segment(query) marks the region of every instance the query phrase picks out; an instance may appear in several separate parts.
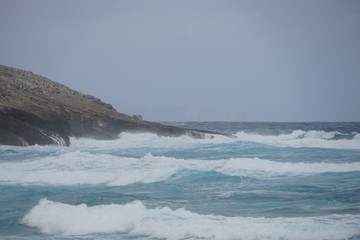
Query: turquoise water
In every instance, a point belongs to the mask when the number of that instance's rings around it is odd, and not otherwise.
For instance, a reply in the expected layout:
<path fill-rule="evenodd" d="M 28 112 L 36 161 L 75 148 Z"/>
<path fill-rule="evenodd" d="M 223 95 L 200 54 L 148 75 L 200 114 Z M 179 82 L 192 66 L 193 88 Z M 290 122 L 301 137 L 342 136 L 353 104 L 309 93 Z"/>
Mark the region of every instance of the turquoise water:
<path fill-rule="evenodd" d="M 233 139 L 219 135 L 214 138 L 196 139 L 184 136 L 178 138 L 160 137 L 153 134 L 137 134 L 123 133 L 117 141 L 99 141 L 88 139 L 73 139 L 70 147 L 47 146 L 17 147 L 0 145 L 0 239 L 353 239 L 360 239 L 360 123 L 251 123 L 187 122 L 183 123 L 167 123 L 192 128 L 219 131 L 234 135 Z"/>

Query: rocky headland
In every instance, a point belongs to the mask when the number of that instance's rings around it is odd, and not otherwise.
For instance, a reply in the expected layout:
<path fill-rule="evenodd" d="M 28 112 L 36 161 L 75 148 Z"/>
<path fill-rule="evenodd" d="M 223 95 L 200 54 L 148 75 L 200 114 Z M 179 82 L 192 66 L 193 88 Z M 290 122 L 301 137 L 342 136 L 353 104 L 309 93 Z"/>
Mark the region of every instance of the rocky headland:
<path fill-rule="evenodd" d="M 195 130 L 163 125 L 158 123 L 144 121 L 138 117 L 134 117 L 118 112 L 110 105 L 93 96 L 81 93 L 49 79 L 31 72 L 6 66 L 0 65 L 0 145 L 13 145 L 24 146 L 37 144 L 42 145 L 55 144 L 68 146 L 70 143 L 70 137 L 78 137 L 91 138 L 108 140 L 118 138 L 120 133 L 125 131 L 136 132 L 149 132 L 164 136 L 179 136 L 185 134 L 198 138 L 204 137 L 203 132 Z"/>

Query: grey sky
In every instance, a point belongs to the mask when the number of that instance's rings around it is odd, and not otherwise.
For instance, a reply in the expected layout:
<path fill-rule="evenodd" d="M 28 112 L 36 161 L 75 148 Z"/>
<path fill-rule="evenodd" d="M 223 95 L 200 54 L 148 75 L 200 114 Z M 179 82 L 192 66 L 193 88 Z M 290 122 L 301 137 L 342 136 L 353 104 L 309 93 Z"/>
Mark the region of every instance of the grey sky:
<path fill-rule="evenodd" d="M 196 0 L 162 1 L 102 1 L 0 0 L 0 64 L 26 69 L 48 77 L 80 91 L 94 95 L 111 104 L 121 112 L 129 114 L 142 114 L 147 120 L 207 120 L 252 121 L 360 121 L 360 0 L 316 1 L 311 0 L 255 1 L 200 1 Z"/>

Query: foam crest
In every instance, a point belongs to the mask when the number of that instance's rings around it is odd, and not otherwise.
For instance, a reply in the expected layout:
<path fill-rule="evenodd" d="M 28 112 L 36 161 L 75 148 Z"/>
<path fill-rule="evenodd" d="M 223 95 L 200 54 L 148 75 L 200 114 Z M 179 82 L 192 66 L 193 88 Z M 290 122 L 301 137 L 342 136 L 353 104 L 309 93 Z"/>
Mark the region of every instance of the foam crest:
<path fill-rule="evenodd" d="M 261 177 L 272 177 L 286 175 L 304 175 L 317 174 L 331 172 L 345 172 L 360 171 L 360 162 L 344 163 L 334 163 L 318 162 L 316 163 L 300 162 L 295 163 L 291 162 L 280 162 L 265 160 L 257 158 L 248 159 L 246 158 L 241 158 L 237 159 L 230 159 L 224 162 L 224 164 L 217 170 L 227 175 L 238 176 Z"/>
<path fill-rule="evenodd" d="M 360 133 L 355 133 L 355 137 L 354 135 L 353 139 L 360 140 Z"/>
<path fill-rule="evenodd" d="M 107 205 L 100 205 L 89 207 L 85 204 L 73 205 L 41 199 L 38 204 L 23 217 L 21 223 L 37 228 L 42 232 L 46 234 L 75 236 L 73 235 L 86 235 L 100 233 L 120 233 L 135 237 L 142 236 L 165 239 L 258 239 L 328 239 L 346 239 L 359 234 L 360 220 L 360 215 L 331 215 L 318 217 L 280 218 L 229 217 L 210 215 L 202 215 L 182 209 L 172 210 L 168 207 L 149 209 L 141 201 L 136 201 L 122 205 L 115 204 Z"/>
<path fill-rule="evenodd" d="M 348 149 L 360 149 L 360 139 L 359 134 L 353 134 L 353 137 L 351 139 L 347 139 L 341 138 L 337 139 L 336 137 L 340 136 L 340 138 L 343 134 L 336 132 L 314 131 L 308 131 L 296 130 L 291 133 L 287 134 L 273 135 L 264 135 L 241 132 L 238 132 L 236 135 L 237 139 L 243 141 L 247 141 L 270 145 L 280 147 L 296 147 L 319 148 Z"/>
<path fill-rule="evenodd" d="M 135 158 L 125 158 L 102 154 L 92 154 L 78 151 L 59 155 L 56 157 L 49 157 L 36 160 L 20 162 L 12 162 L 0 163 L 0 182 L 18 184 L 53 184 L 57 185 L 100 184 L 122 186 L 138 182 L 148 183 L 162 181 L 168 178 L 176 172 L 176 164 L 170 164 L 165 161 L 157 161 L 153 158 L 148 158 L 144 157 L 139 159 Z"/>
<path fill-rule="evenodd" d="M 168 148 L 172 149 L 187 148 L 191 148 L 195 146 L 207 144 L 225 144 L 243 141 L 252 142 L 279 147 L 293 147 L 322 148 L 345 149 L 360 149 L 360 133 L 344 134 L 339 132 L 309 131 L 296 130 L 288 134 L 272 135 L 263 135 L 255 133 L 246 133 L 242 131 L 235 134 L 235 139 L 220 135 L 213 135 L 215 138 L 195 139 L 186 135 L 178 137 L 164 137 L 149 133 L 129 133 L 125 132 L 120 134 L 120 138 L 115 140 L 101 141 L 90 139 L 81 139 L 71 138 L 71 147 L 75 149 L 82 149 L 86 148 L 99 149 L 117 149 L 140 148 Z M 352 136 L 349 139 L 348 135 Z"/>
<path fill-rule="evenodd" d="M 306 131 L 308 132 L 304 132 L 303 138 L 323 139 L 328 140 L 332 139 L 338 135 L 341 135 L 341 133 L 336 131 L 334 132 L 316 131 Z"/>
<path fill-rule="evenodd" d="M 132 158 L 120 157 L 104 154 L 93 154 L 85 152 L 77 151 L 76 152 L 64 153 L 56 156 L 33 160 L 29 160 L 21 162 L 0 162 L 0 183 L 5 184 L 19 184 L 26 185 L 30 184 L 41 185 L 98 185 L 121 186 L 137 183 L 149 183 L 165 181 L 175 175 L 182 170 L 200 171 L 204 172 L 215 171 L 225 175 L 236 176 L 261 177 L 262 178 L 286 175 L 302 175 L 315 174 L 329 172 L 345 172 L 360 171 L 360 162 L 342 163 L 328 163 L 324 162 L 312 163 L 298 162 L 300 163 L 283 162 L 279 162 L 255 158 L 237 158 L 217 160 L 201 160 L 193 159 L 189 160 L 160 156 L 155 156 L 148 154 L 140 158 Z"/>
<path fill-rule="evenodd" d="M 195 145 L 204 144 L 222 143 L 233 142 L 233 139 L 225 136 L 219 135 L 211 135 L 213 138 L 206 134 L 204 134 L 205 138 L 203 139 L 196 139 L 186 135 L 184 135 L 177 137 L 173 137 L 159 136 L 155 134 L 151 133 L 132 133 L 124 132 L 119 135 L 119 139 L 113 140 L 104 140 L 100 141 L 92 139 L 76 138 L 71 138 L 71 147 L 74 148 L 89 148 L 89 147 L 97 149 L 111 149 L 118 148 L 116 149 L 137 148 L 182 148 L 191 147 Z"/>

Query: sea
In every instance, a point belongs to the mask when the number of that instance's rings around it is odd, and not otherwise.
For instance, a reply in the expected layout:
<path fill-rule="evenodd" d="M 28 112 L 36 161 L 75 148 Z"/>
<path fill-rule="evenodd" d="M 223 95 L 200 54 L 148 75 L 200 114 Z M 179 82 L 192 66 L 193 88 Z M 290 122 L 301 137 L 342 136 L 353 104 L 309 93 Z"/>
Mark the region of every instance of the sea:
<path fill-rule="evenodd" d="M 323 240 L 360 240 L 360 122 L 333 123 L 311 122 L 279 123 L 253 122 L 165 122 L 170 125 L 221 132 L 232 136 L 218 135 L 206 135 L 204 139 L 196 139 L 189 136 L 173 137 L 163 137 L 148 133 L 121 133 L 118 140 L 105 141 L 72 138 L 70 147 L 54 146 L 32 146 L 28 147 L 0 146 L 0 239 L 22 240 L 115 239 L 137 240 L 142 239 L 215 239 L 290 240 L 294 239 Z"/>

